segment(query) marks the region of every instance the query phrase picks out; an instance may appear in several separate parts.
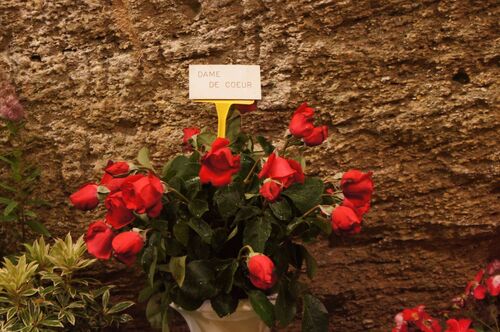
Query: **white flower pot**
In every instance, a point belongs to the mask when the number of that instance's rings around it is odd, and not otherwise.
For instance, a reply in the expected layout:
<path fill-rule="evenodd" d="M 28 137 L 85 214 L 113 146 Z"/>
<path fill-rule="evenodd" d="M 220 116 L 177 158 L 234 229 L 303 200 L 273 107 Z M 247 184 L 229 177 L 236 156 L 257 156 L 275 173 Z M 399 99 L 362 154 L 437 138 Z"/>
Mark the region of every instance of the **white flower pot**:
<path fill-rule="evenodd" d="M 248 300 L 240 300 L 237 308 L 235 312 L 227 316 L 220 318 L 212 308 L 210 301 L 205 301 L 199 309 L 192 311 L 185 310 L 178 306 L 172 303 L 171 307 L 180 313 L 186 321 L 191 332 L 270 332 L 270 329 L 262 322 L 257 314 L 253 310 Z"/>

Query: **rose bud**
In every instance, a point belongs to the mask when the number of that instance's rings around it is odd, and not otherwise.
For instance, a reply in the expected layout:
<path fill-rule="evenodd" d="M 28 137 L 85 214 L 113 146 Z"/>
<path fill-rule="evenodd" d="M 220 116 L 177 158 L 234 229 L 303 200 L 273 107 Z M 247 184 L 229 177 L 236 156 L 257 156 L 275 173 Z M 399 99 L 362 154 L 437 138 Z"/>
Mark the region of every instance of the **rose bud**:
<path fill-rule="evenodd" d="M 249 278 L 252 284 L 259 289 L 266 290 L 273 287 L 277 280 L 275 272 L 275 266 L 272 260 L 268 257 L 262 254 L 254 254 L 250 256 L 247 262 L 247 265 L 249 273 Z"/>
<path fill-rule="evenodd" d="M 303 138 L 304 142 L 307 146 L 316 146 L 321 144 L 324 142 L 328 135 L 328 127 L 326 126 L 321 126 L 319 127 L 315 127 L 309 135 Z"/>
<path fill-rule="evenodd" d="M 111 225 L 115 229 L 119 229 L 129 224 L 135 220 L 135 216 L 131 210 L 127 208 L 125 202 L 123 198 L 123 193 L 120 191 L 111 194 L 106 197 L 105 202 L 105 206 L 107 210 L 106 218 L 106 222 Z"/>
<path fill-rule="evenodd" d="M 495 274 L 497 271 L 500 272 L 500 260 L 498 259 L 496 259 L 489 264 L 488 263 L 487 270 L 486 268 L 488 274 L 491 275 Z"/>
<path fill-rule="evenodd" d="M 448 328 L 444 331 L 447 332 L 475 332 L 475 330 L 473 329 L 469 329 L 469 327 L 472 322 L 470 319 L 461 319 L 457 321 L 456 319 L 450 319 L 446 321 L 447 327 Z"/>
<path fill-rule="evenodd" d="M 252 104 L 248 105 L 240 104 L 236 104 L 234 105 L 238 111 L 242 114 L 251 112 L 257 110 L 257 101 L 254 101 Z"/>
<path fill-rule="evenodd" d="M 135 211 L 140 214 L 146 213 L 150 217 L 156 217 L 160 214 L 162 207 L 161 200 L 164 192 L 164 188 L 159 178 L 150 173 L 147 176 L 140 174 L 133 177 L 129 177 L 122 186 L 123 198 L 127 208 Z"/>
<path fill-rule="evenodd" d="M 358 205 L 355 205 L 350 199 L 346 198 L 345 197 L 341 205 L 344 206 L 348 207 L 354 210 L 361 220 L 363 216 L 363 215 L 369 211 L 370 207 L 370 201 L 368 201 L 362 204 L 361 205 L 359 201 L 355 200 L 353 201 L 358 203 Z"/>
<path fill-rule="evenodd" d="M 201 132 L 199 128 L 195 127 L 191 127 L 189 128 L 184 128 L 183 131 L 183 146 L 185 151 L 192 151 L 192 147 L 189 141 L 194 135 L 198 135 Z"/>
<path fill-rule="evenodd" d="M 271 180 L 266 182 L 262 185 L 260 189 L 260 193 L 267 201 L 271 202 L 275 202 L 279 197 L 282 190 L 282 185 L 274 180 Z"/>
<path fill-rule="evenodd" d="M 85 241 L 87 246 L 87 250 L 90 254 L 99 259 L 108 259 L 111 257 L 112 249 L 111 245 L 114 235 L 113 231 L 111 229 L 107 224 L 102 221 L 97 221 L 91 224 L 90 224 L 85 237 Z"/>
<path fill-rule="evenodd" d="M 373 189 L 372 172 L 364 173 L 358 170 L 350 170 L 343 174 L 341 181 L 341 185 L 344 196 L 352 202 L 356 206 L 362 206 L 370 202 Z"/>
<path fill-rule="evenodd" d="M 314 110 L 313 108 L 308 107 L 306 101 L 299 106 L 299 107 L 294 113 L 290 122 L 289 127 L 290 133 L 296 137 L 301 138 L 307 136 L 311 134 L 314 128 L 313 122 Z"/>
<path fill-rule="evenodd" d="M 481 284 L 484 274 L 485 271 L 482 268 L 476 275 L 474 279 L 467 284 L 465 291 L 465 295 L 468 296 L 472 294 L 475 299 L 480 300 L 484 299 L 486 295 L 487 290 L 485 286 Z"/>
<path fill-rule="evenodd" d="M 279 157 L 274 153 L 272 153 L 264 164 L 261 171 L 259 172 L 258 176 L 260 179 L 264 178 L 268 178 L 276 180 L 283 184 L 283 188 L 287 188 L 291 185 L 296 182 L 303 183 L 305 178 L 301 167 L 299 163 L 293 160 Z"/>
<path fill-rule="evenodd" d="M 224 138 L 217 138 L 212 144 L 211 148 L 201 159 L 201 168 L 199 174 L 201 183 L 205 184 L 210 183 L 214 186 L 218 187 L 226 185 L 230 183 L 232 178 L 232 175 L 238 172 L 240 168 L 240 155 L 233 156 L 231 150 L 228 148 L 230 141 Z"/>
<path fill-rule="evenodd" d="M 361 229 L 361 220 L 354 210 L 348 207 L 344 206 L 339 206 L 334 209 L 331 218 L 331 222 L 333 230 L 336 234 L 343 234 L 343 233 L 351 235 L 359 233 Z"/>
<path fill-rule="evenodd" d="M 98 185 L 93 183 L 89 184 L 84 184 L 79 190 L 72 194 L 69 198 L 74 207 L 83 211 L 90 210 L 94 209 L 99 203 L 98 195 L 97 190 Z"/>
<path fill-rule="evenodd" d="M 126 178 L 125 176 L 130 172 L 131 166 L 126 162 L 118 162 L 108 161 L 108 163 L 104 170 L 106 170 L 100 182 L 100 184 L 105 186 L 109 189 L 111 193 L 118 191 L 124 182 Z"/>
<path fill-rule="evenodd" d="M 112 247 L 114 251 L 114 256 L 120 261 L 124 263 L 128 266 L 132 265 L 136 262 L 137 255 L 142 249 L 144 245 L 144 241 L 140 234 L 136 232 L 131 231 L 127 231 L 119 234 L 115 236 L 112 242 Z"/>
<path fill-rule="evenodd" d="M 490 277 L 486 280 L 486 284 L 489 292 L 491 296 L 498 296 L 500 293 L 500 275 L 497 275 L 495 276 Z"/>

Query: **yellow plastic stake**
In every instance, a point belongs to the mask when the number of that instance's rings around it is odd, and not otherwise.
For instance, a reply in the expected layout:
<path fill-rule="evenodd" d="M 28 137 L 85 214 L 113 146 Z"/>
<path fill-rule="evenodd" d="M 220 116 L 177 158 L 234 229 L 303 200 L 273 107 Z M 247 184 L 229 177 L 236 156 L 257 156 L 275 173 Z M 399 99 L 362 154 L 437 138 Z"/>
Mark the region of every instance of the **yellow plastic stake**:
<path fill-rule="evenodd" d="M 226 122 L 229 111 L 231 105 L 236 104 L 250 105 L 254 103 L 254 100 L 195 100 L 195 102 L 214 103 L 215 105 L 218 117 L 218 126 L 217 137 L 225 138 L 226 130 Z"/>

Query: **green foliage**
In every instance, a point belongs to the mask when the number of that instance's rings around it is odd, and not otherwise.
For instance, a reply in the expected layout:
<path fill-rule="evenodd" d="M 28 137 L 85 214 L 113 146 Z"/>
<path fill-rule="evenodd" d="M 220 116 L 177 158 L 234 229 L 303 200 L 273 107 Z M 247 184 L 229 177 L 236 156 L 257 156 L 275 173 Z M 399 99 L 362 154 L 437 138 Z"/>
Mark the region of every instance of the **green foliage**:
<path fill-rule="evenodd" d="M 82 276 L 82 273 L 96 261 L 83 257 L 86 249 L 82 236 L 74 243 L 69 233 L 65 239 L 57 239 L 53 245 L 46 244 L 43 237 L 30 244 L 25 244 L 26 250 L 24 254 L 13 259 L 5 258 L 0 273 L 0 331 L 88 331 L 121 324 L 129 321 L 132 317 L 122 312 L 132 306 L 133 302 L 125 301 L 114 304 L 110 302 L 110 289 L 114 286 L 101 286 L 97 281 Z"/>

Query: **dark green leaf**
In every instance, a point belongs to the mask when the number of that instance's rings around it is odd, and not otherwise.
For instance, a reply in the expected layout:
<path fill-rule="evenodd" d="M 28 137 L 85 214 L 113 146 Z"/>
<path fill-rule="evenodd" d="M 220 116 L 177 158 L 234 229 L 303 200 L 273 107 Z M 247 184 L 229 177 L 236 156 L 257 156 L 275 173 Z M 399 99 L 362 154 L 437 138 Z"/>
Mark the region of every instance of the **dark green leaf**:
<path fill-rule="evenodd" d="M 256 290 L 248 292 L 249 299 L 253 309 L 267 326 L 272 327 L 274 326 L 275 319 L 274 312 L 274 306 L 269 300 L 263 292 Z M 302 330 L 305 331 L 310 331 L 308 330 Z"/>
<path fill-rule="evenodd" d="M 12 192 L 16 192 L 17 190 L 14 188 L 2 182 L 0 182 L 0 187 L 4 189 Z"/>
<path fill-rule="evenodd" d="M 191 214 L 198 218 L 201 218 L 205 212 L 209 210 L 208 202 L 204 200 L 200 199 L 194 199 L 189 203 L 188 207 Z"/>
<path fill-rule="evenodd" d="M 296 297 L 292 293 L 289 286 L 287 279 L 283 279 L 280 286 L 276 302 L 275 309 L 276 319 L 281 327 L 287 326 L 294 318 L 296 314 Z"/>
<path fill-rule="evenodd" d="M 261 146 L 266 154 L 266 155 L 270 155 L 275 149 L 275 148 L 267 139 L 262 136 L 257 136 L 257 140 L 258 142 Z"/>
<path fill-rule="evenodd" d="M 229 264 L 225 265 L 218 274 L 217 277 L 217 288 L 221 290 L 226 293 L 229 293 L 232 289 L 234 281 L 234 276 L 236 271 L 238 267 L 238 263 L 236 260 L 232 260 Z"/>
<path fill-rule="evenodd" d="M 213 231 L 209 224 L 204 221 L 205 220 L 195 218 L 191 218 L 188 223 L 189 227 L 195 231 L 201 238 L 204 242 L 209 244 L 211 241 L 213 235 Z"/>
<path fill-rule="evenodd" d="M 169 269 L 174 279 L 181 288 L 184 282 L 186 269 L 186 260 L 187 256 L 184 256 L 180 257 L 171 257 L 169 264 Z"/>
<path fill-rule="evenodd" d="M 306 271 L 309 278 L 312 279 L 314 276 L 316 272 L 317 268 L 317 263 L 315 259 L 308 251 L 304 246 L 300 246 L 300 250 L 302 255 L 305 259 L 306 265 Z"/>
<path fill-rule="evenodd" d="M 289 189 L 284 190 L 282 194 L 290 199 L 298 210 L 302 213 L 304 213 L 310 209 L 317 205 L 321 202 L 321 196 L 323 192 L 323 182 L 321 179 L 312 177 L 305 180 L 304 184 L 297 183 L 288 188 Z"/>
<path fill-rule="evenodd" d="M 156 273 L 156 268 L 157 260 L 158 256 L 157 247 L 153 247 L 153 257 L 150 267 L 149 265 L 148 276 L 149 285 L 152 286 L 153 286 L 154 282 L 154 278 Z"/>
<path fill-rule="evenodd" d="M 37 221 L 33 220 L 26 220 L 26 224 L 34 231 L 42 235 L 49 237 L 51 236 L 50 232 L 47 230 L 43 224 Z"/>
<path fill-rule="evenodd" d="M 328 332 L 328 312 L 323 304 L 316 298 L 310 294 L 306 294 L 303 299 L 303 308 L 302 327 L 302 331 L 315 332 Z"/>
<path fill-rule="evenodd" d="M 305 223 L 305 220 L 301 218 L 295 218 L 291 223 L 287 225 L 287 233 L 288 235 L 292 234 L 293 231 L 302 224 Z"/>
<path fill-rule="evenodd" d="M 281 199 L 281 200 L 274 202 L 269 205 L 275 217 L 280 220 L 285 221 L 289 220 L 291 219 L 293 215 L 292 210 L 286 199 Z"/>
<path fill-rule="evenodd" d="M 178 223 L 174 225 L 173 230 L 174 235 L 177 240 L 183 245 L 186 246 L 188 245 L 189 237 L 189 226 L 185 223 L 181 222 L 183 223 Z"/>
<path fill-rule="evenodd" d="M 217 205 L 219 213 L 222 217 L 226 219 L 235 215 L 240 207 L 240 204 L 242 199 L 240 191 L 238 189 L 238 183 L 233 183 L 227 186 L 219 188 L 214 195 L 214 200 Z"/>
<path fill-rule="evenodd" d="M 152 287 L 148 285 L 143 289 L 139 292 L 138 298 L 138 302 L 144 302 L 150 298 L 153 294 L 157 292 L 160 287 L 162 283 L 162 281 L 161 280 L 157 280 Z"/>
<path fill-rule="evenodd" d="M 259 215 L 261 215 L 262 211 L 261 209 L 255 206 L 242 206 L 240 210 L 237 213 L 235 217 L 235 223 L 240 221 L 245 220 L 251 219 Z"/>
<path fill-rule="evenodd" d="M 264 252 L 265 245 L 271 233 L 272 229 L 271 223 L 266 220 L 268 219 L 260 218 L 255 219 L 247 221 L 245 224 L 245 228 L 243 234 L 243 245 L 250 245 L 254 251 L 262 253 Z"/>
<path fill-rule="evenodd" d="M 230 294 L 225 294 L 223 293 L 210 300 L 211 302 L 212 307 L 219 317 L 223 317 L 228 315 L 234 312 L 236 309 L 238 305 L 238 299 L 233 296 Z"/>
<path fill-rule="evenodd" d="M 189 262 L 186 268 L 185 280 L 181 289 L 188 296 L 195 299 L 206 299 L 215 296 L 217 292 L 215 285 L 215 274 L 209 261 L 204 261 L 198 260 Z"/>
<path fill-rule="evenodd" d="M 162 318 L 161 297 L 161 293 L 156 293 L 158 294 L 153 295 L 149 300 L 146 307 L 146 317 L 149 322 L 153 328 L 161 328 L 162 322 Z"/>

